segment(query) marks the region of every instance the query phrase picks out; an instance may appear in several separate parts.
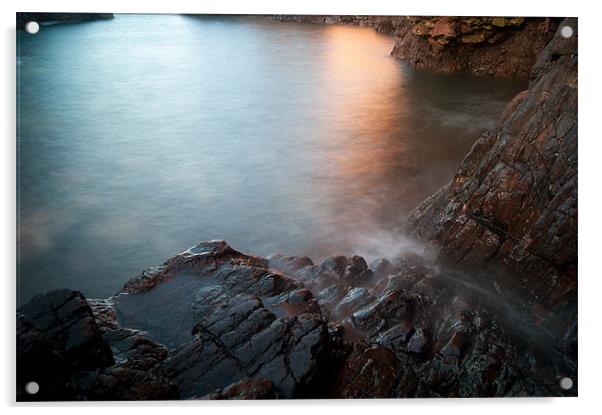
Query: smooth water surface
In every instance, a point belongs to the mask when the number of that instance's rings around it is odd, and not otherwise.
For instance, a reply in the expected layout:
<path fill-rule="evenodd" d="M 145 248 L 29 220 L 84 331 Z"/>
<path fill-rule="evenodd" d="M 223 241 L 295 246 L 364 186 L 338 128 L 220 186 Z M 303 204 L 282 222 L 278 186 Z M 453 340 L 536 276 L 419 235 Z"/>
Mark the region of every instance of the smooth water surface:
<path fill-rule="evenodd" d="M 406 241 L 398 230 L 408 212 L 427 196 L 447 182 L 480 133 L 494 126 L 505 105 L 524 83 L 460 75 L 436 75 L 411 69 L 389 55 L 394 40 L 367 28 L 271 22 L 264 18 L 161 15 L 117 15 L 115 20 L 46 26 L 35 36 L 18 33 L 19 304 L 39 292 L 62 287 L 76 288 L 93 297 L 106 297 L 146 266 L 154 265 L 200 241 L 225 238 L 234 248 L 260 255 L 278 252 L 322 258 L 331 254 L 393 256 Z"/>

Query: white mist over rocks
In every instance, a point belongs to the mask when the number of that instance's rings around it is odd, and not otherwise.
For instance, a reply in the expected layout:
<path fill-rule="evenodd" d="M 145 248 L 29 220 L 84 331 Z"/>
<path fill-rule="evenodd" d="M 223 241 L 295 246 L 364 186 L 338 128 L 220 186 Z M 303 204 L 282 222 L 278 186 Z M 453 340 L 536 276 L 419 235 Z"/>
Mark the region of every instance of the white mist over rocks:
<path fill-rule="evenodd" d="M 362 256 L 369 263 L 380 258 L 385 258 L 392 262 L 396 262 L 408 255 L 414 255 L 419 257 L 428 263 L 432 263 L 436 260 L 438 253 L 435 247 L 429 247 L 414 240 L 399 231 L 389 231 L 381 230 L 365 234 L 354 235 L 352 248 L 350 254 L 356 254 Z"/>

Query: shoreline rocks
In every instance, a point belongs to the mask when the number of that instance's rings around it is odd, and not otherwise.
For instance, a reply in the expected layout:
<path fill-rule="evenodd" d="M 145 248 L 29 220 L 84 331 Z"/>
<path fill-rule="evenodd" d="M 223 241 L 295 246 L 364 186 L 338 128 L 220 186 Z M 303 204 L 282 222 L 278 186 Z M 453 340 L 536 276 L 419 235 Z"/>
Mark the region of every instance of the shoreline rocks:
<path fill-rule="evenodd" d="M 19 309 L 18 400 L 227 399 L 320 398 L 369 398 L 463 396 L 573 396 L 577 390 L 563 391 L 554 382 L 558 376 L 576 376 L 576 365 L 557 356 L 561 352 L 543 349 L 542 344 L 551 344 L 546 332 L 530 326 L 528 316 L 508 324 L 482 301 L 482 291 L 466 291 L 458 298 L 458 287 L 445 281 L 445 272 L 418 258 L 398 267 L 375 260 L 373 272 L 361 257 L 336 257 L 315 265 L 311 260 L 281 256 L 266 259 L 240 253 L 222 241 L 204 242 L 168 260 L 165 264 L 130 280 L 119 293 L 105 300 L 85 300 L 81 294 L 67 289 L 43 294 Z M 30 380 L 38 381 L 44 394 L 27 396 L 21 385 Z M 352 266 L 362 273 L 369 271 L 369 279 L 341 278 Z M 338 294 L 329 296 L 312 294 L 321 287 L 339 287 Z M 405 277 L 405 288 L 389 288 L 389 281 Z M 526 338 L 513 327 L 519 322 L 532 337 Z M 29 364 L 33 352 L 44 359 L 43 364 Z M 51 368 L 52 379 L 45 378 Z"/>
<path fill-rule="evenodd" d="M 512 17 L 409 17 L 406 23 L 406 30 L 399 30 L 391 55 L 417 68 L 446 73 L 467 72 L 475 74 L 527 79 L 531 70 L 543 48 L 551 39 L 558 24 L 557 19 Z"/>
<path fill-rule="evenodd" d="M 577 19 L 566 19 L 559 26 L 570 25 L 575 33 L 571 39 L 564 39 L 559 30 L 539 57 L 531 72 L 529 89 L 520 93 L 510 102 L 497 126 L 477 140 L 450 183 L 420 205 L 410 216 L 410 225 L 419 239 L 440 248 L 440 263 L 463 270 L 475 280 L 493 286 L 500 297 L 518 296 L 526 301 L 536 320 L 558 336 L 567 334 L 576 318 L 577 269 Z"/>

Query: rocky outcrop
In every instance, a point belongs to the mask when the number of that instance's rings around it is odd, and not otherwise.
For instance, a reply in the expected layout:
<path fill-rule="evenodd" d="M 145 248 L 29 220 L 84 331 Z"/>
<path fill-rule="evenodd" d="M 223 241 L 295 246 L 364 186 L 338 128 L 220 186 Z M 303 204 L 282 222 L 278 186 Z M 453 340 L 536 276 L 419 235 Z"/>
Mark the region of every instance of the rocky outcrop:
<path fill-rule="evenodd" d="M 80 292 L 68 290 L 59 290 L 34 297 L 30 302 L 18 310 L 17 319 L 17 400 L 43 400 L 47 401 L 68 400 L 133 400 L 166 399 L 175 397 L 173 385 L 145 370 L 122 364 L 115 359 L 109 342 L 105 337 L 99 323 L 92 312 L 90 305 Z M 26 394 L 25 385 L 29 382 L 36 382 L 41 389 L 37 395 Z"/>
<path fill-rule="evenodd" d="M 501 315 L 489 303 L 496 293 L 486 287 L 473 287 L 458 275 L 413 258 L 392 262 L 377 260 L 369 267 L 361 256 L 329 258 L 317 265 L 307 258 L 275 256 L 266 259 L 240 253 L 219 240 L 197 245 L 154 269 L 130 280 L 119 293 L 105 300 L 85 300 L 80 293 L 64 290 L 40 295 L 19 310 L 18 400 L 223 399 L 322 398 L 375 398 L 437 396 L 555 396 L 576 393 L 576 388 L 567 392 L 558 389 L 557 378 L 576 375 L 574 362 L 561 356 L 547 335 L 509 302 Z M 22 387 L 30 380 L 40 383 L 40 395 L 27 395 Z"/>
<path fill-rule="evenodd" d="M 409 17 L 405 23 L 405 30 L 398 30 L 394 46 L 391 54 L 416 67 L 438 72 L 467 72 L 478 74 L 518 78 L 526 79 L 539 54 L 552 37 L 558 23 L 554 19 L 544 18 L 502 17 Z"/>
<path fill-rule="evenodd" d="M 559 338 L 571 332 L 576 336 L 573 324 L 576 320 L 577 260 L 577 19 L 567 19 L 562 24 L 573 28 L 574 34 L 569 40 L 561 36 L 559 30 L 538 59 L 531 72 L 529 89 L 518 94 L 508 105 L 497 127 L 480 137 L 464 160 L 452 181 L 415 210 L 409 220 L 419 238 L 440 248 L 440 259 L 442 263 L 467 271 L 472 278 L 494 287 L 503 297 L 517 296 L 526 300 L 535 321 L 549 327 Z"/>
<path fill-rule="evenodd" d="M 375 272 L 385 261 L 373 261 L 369 279 L 351 279 L 342 278 L 352 258 L 340 257 L 329 258 L 319 265 L 306 264 L 295 267 L 296 257 L 275 256 L 270 259 L 270 266 L 283 269 L 314 291 L 324 313 L 329 318 L 332 343 L 337 346 L 330 360 L 340 362 L 333 370 L 333 387 L 329 392 L 329 397 L 366 398 L 456 396 L 538 396 L 563 394 L 555 380 L 567 376 L 576 378 L 576 362 L 565 355 L 561 345 L 524 310 L 519 300 L 499 298 L 494 287 L 476 284 L 464 274 L 414 258 L 406 258 L 388 266 L 389 271 Z M 360 297 L 362 301 L 348 301 Z"/>

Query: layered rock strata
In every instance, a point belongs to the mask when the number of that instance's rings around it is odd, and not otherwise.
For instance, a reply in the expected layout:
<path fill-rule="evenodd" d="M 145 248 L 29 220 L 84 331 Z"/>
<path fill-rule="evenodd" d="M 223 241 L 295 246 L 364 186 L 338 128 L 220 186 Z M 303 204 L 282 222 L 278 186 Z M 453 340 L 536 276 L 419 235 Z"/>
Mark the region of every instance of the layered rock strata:
<path fill-rule="evenodd" d="M 497 17 L 411 17 L 406 24 L 406 30 L 398 30 L 391 56 L 399 58 L 415 67 L 444 73 L 465 72 L 481 75 L 490 75 L 526 79 L 539 54 L 552 37 L 557 26 L 557 21 L 549 18 Z"/>
<path fill-rule="evenodd" d="M 573 27 L 573 37 L 566 39 L 558 32 L 539 57 L 531 72 L 529 88 L 519 94 L 510 102 L 497 126 L 477 140 L 450 183 L 427 200 L 412 213 L 410 221 L 417 237 L 440 248 L 440 261 L 450 266 L 468 271 L 472 278 L 491 285 L 503 296 L 517 295 L 527 300 L 533 312 L 559 336 L 564 333 L 575 338 L 577 279 L 577 25 L 576 19 L 567 19 L 560 25 Z"/>
<path fill-rule="evenodd" d="M 548 335 L 510 303 L 501 303 L 497 309 L 489 304 L 495 293 L 468 285 L 461 276 L 433 267 L 414 257 L 399 259 L 394 264 L 383 259 L 368 265 L 362 257 L 334 257 L 316 265 L 308 258 L 277 256 L 261 258 L 239 253 L 220 240 L 198 245 L 129 281 L 119 293 L 105 300 L 87 300 L 78 292 L 63 290 L 40 295 L 19 309 L 18 358 L 18 400 L 223 399 L 429 397 L 436 396 L 555 396 L 576 393 L 576 388 L 567 392 L 558 388 L 558 378 L 575 375 L 575 362 L 564 358 L 550 342 Z M 38 382 L 41 393 L 28 396 L 23 387 L 28 381 Z"/>

